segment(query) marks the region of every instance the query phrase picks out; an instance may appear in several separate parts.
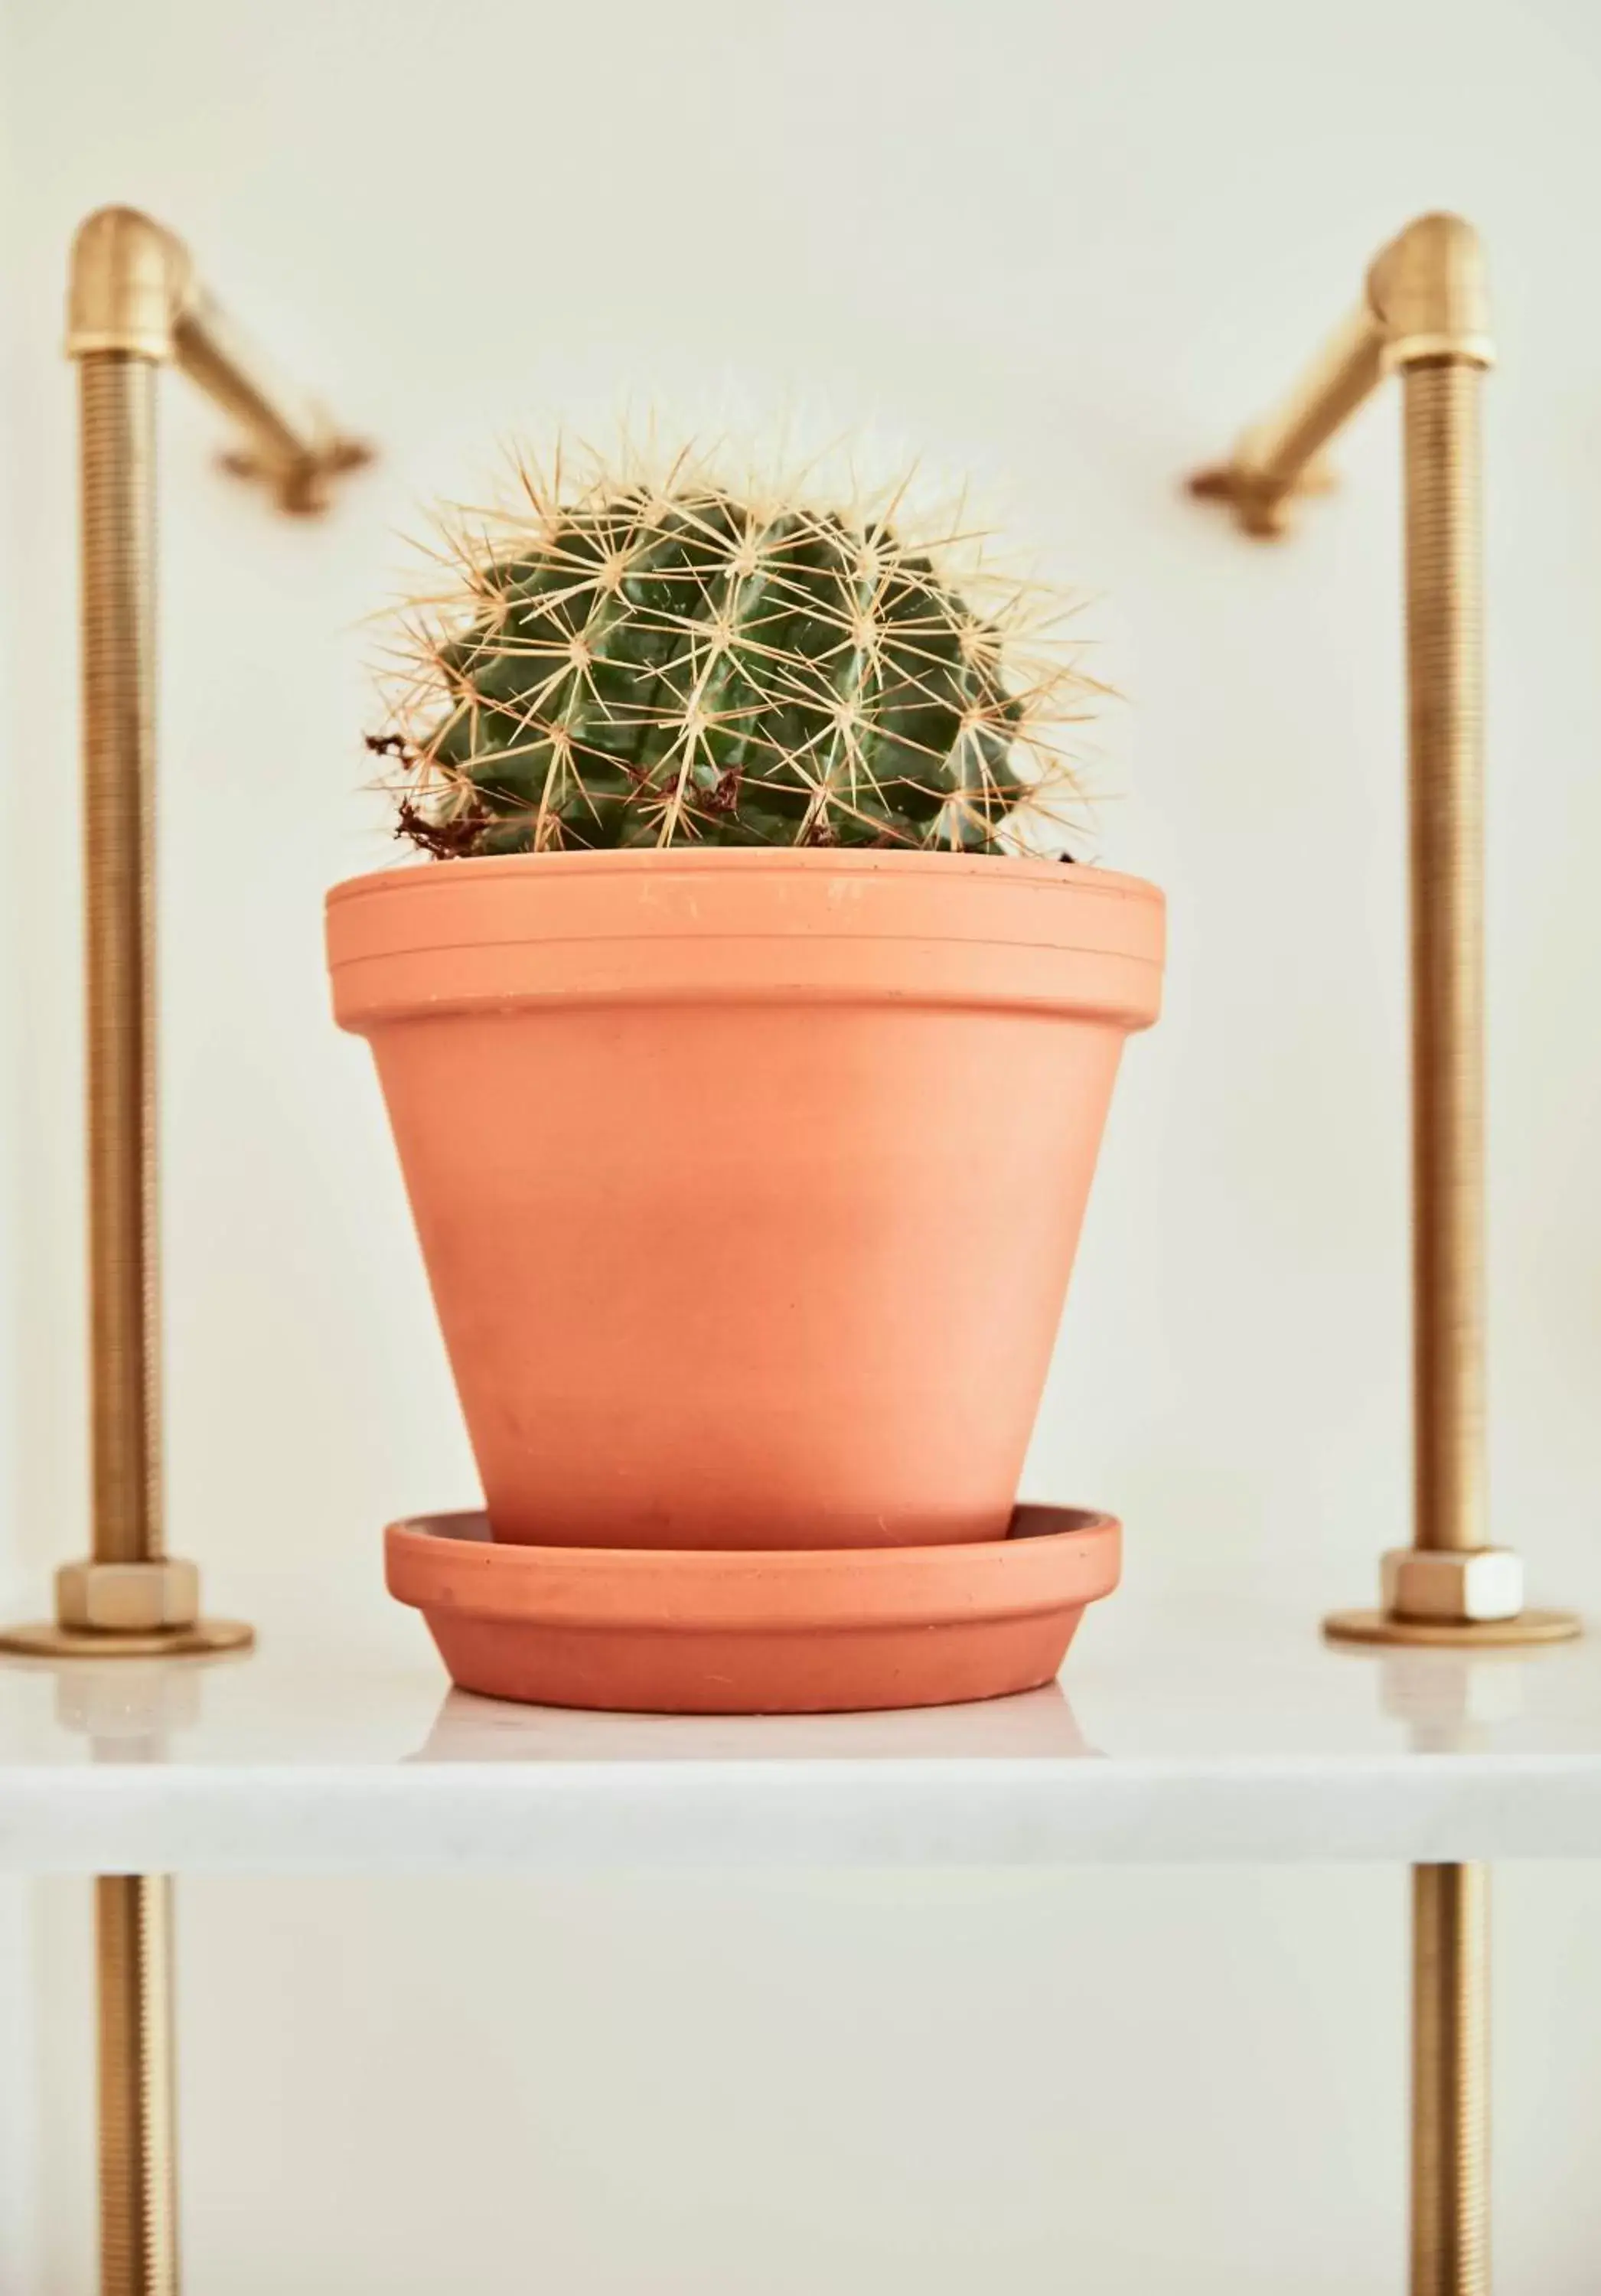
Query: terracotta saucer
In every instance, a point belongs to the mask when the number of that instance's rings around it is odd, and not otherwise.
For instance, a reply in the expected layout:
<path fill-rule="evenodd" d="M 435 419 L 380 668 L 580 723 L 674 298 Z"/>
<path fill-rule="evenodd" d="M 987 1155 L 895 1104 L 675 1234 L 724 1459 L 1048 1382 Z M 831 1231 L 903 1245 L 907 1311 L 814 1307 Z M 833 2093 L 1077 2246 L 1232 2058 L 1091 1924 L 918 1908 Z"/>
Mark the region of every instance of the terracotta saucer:
<path fill-rule="evenodd" d="M 395 1523 L 386 1532 L 386 1582 L 396 1598 L 422 1611 L 452 1678 L 460 1688 L 521 1702 L 614 1710 L 682 1713 L 788 1713 L 911 1707 L 986 1698 L 1035 1688 L 1056 1675 L 1086 1605 L 1116 1587 L 1121 1562 L 1121 1524 L 1093 1511 L 1019 1506 L 1005 1540 L 943 1546 L 791 1551 L 562 1548 L 495 1543 L 483 1513 L 433 1515 Z"/>

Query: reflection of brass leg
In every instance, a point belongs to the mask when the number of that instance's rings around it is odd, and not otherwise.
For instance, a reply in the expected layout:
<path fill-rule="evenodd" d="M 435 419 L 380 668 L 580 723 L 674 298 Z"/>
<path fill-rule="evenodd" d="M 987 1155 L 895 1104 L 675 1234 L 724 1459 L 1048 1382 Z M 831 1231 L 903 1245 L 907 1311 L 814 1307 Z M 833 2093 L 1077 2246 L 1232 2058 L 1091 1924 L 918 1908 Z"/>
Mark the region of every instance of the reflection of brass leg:
<path fill-rule="evenodd" d="M 177 2296 L 179 2287 L 171 1980 L 171 1890 L 165 1876 L 111 1876 L 95 1883 L 99 1987 L 101 2296 Z"/>
<path fill-rule="evenodd" d="M 1423 1866 L 1413 1869 L 1412 2227 L 1410 2296 L 1486 2296 L 1489 2289 L 1488 1870 L 1480 1865 Z"/>

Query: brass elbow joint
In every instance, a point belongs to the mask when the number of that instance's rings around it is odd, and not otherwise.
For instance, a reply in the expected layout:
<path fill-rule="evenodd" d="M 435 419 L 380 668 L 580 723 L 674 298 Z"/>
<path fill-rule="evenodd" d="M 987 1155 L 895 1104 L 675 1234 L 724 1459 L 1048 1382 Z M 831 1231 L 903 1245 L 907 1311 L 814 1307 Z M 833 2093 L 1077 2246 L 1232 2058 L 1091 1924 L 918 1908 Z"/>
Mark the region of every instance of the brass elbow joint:
<path fill-rule="evenodd" d="M 1475 230 L 1460 217 L 1433 212 L 1415 220 L 1379 253 L 1367 275 L 1367 299 L 1373 319 L 1382 336 L 1382 361 L 1386 372 L 1421 363 L 1449 359 L 1487 368 L 1494 364 L 1483 249 Z"/>
<path fill-rule="evenodd" d="M 75 235 L 70 258 L 66 352 L 73 359 L 98 353 L 122 354 L 166 364 L 175 357 L 177 325 L 195 291 L 193 266 L 186 250 L 174 235 L 136 209 L 110 206 L 89 216 Z"/>

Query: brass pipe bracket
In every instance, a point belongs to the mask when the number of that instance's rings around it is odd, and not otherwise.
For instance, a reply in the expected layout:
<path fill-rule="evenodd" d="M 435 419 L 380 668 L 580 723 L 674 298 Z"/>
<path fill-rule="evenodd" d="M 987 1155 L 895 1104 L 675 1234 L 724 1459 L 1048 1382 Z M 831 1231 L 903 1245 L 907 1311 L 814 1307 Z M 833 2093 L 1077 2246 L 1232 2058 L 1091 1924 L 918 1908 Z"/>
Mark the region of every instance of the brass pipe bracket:
<path fill-rule="evenodd" d="M 155 380 L 165 365 L 183 372 L 229 415 L 247 444 L 224 459 L 229 468 L 265 480 L 281 509 L 302 515 L 325 507 L 335 479 L 370 459 L 367 447 L 339 430 L 316 403 L 282 383 L 199 283 L 188 250 L 170 232 L 136 210 L 114 206 L 89 217 L 73 242 L 65 349 L 79 372 L 80 430 L 85 928 L 94 1547 L 91 1556 L 58 1572 L 53 1620 L 0 1632 L 0 1652 L 43 1659 L 200 1655 L 249 1646 L 250 1627 L 201 1615 L 198 1571 L 166 1553 L 161 1467 L 155 851 Z"/>
<path fill-rule="evenodd" d="M 1471 226 L 1455 215 L 1428 214 L 1409 224 L 1372 262 L 1359 304 L 1280 407 L 1242 436 L 1228 459 L 1188 480 L 1191 494 L 1223 504 L 1247 535 L 1268 538 L 1285 532 L 1295 500 L 1330 483 L 1323 450 L 1390 374 L 1401 376 L 1405 462 L 1411 974 L 1414 1545 L 1383 1558 L 1382 1607 L 1333 1615 L 1325 1630 L 1334 1641 L 1488 1646 L 1564 1641 L 1580 1630 L 1570 1613 L 1525 1608 L 1519 1557 L 1485 1538 L 1482 986 L 1482 638 L 1481 588 L 1479 383 L 1494 359 L 1482 247 Z"/>
<path fill-rule="evenodd" d="M 270 374 L 261 357 L 199 283 L 189 250 L 170 232 L 138 210 L 113 206 L 98 211 L 82 225 L 73 244 L 69 290 L 66 354 L 71 360 L 108 352 L 177 366 L 241 426 L 250 442 L 219 456 L 222 469 L 267 484 L 279 508 L 295 514 L 316 513 L 329 506 L 335 480 L 370 463 L 374 453 L 367 442 L 340 431 L 319 405 Z"/>
<path fill-rule="evenodd" d="M 1320 450 L 1388 374 L 1408 365 L 1445 358 L 1487 369 L 1494 361 L 1482 250 L 1475 232 L 1458 217 L 1433 213 L 1416 220 L 1382 250 L 1367 272 L 1362 300 L 1301 378 L 1282 410 L 1243 433 L 1225 463 L 1203 468 L 1186 482 L 1193 496 L 1222 503 L 1248 536 L 1275 539 L 1290 529 L 1294 502 L 1331 490 L 1336 481 Z"/>

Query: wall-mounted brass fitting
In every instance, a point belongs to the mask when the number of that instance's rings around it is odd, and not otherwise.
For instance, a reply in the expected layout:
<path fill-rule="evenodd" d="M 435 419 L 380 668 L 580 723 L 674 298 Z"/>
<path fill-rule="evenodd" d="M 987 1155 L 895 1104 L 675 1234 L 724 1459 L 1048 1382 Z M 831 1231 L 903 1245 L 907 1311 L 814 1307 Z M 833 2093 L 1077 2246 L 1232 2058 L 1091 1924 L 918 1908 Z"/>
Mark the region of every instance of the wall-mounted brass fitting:
<path fill-rule="evenodd" d="M 1320 352 L 1281 407 L 1242 435 L 1227 463 L 1203 470 L 1187 482 L 1192 494 L 1225 504 L 1247 535 L 1273 538 L 1287 531 L 1294 502 L 1333 483 L 1320 455 L 1326 443 L 1388 374 L 1397 369 L 1447 362 L 1480 368 L 1493 365 L 1485 267 L 1481 242 L 1473 227 L 1458 216 L 1433 212 L 1413 220 L 1379 254 L 1368 269 L 1362 301 Z"/>
<path fill-rule="evenodd" d="M 222 466 L 234 474 L 265 480 L 285 512 L 303 515 L 325 509 L 338 479 L 373 459 L 366 443 L 340 432 L 321 406 L 274 374 L 257 349 L 204 290 L 185 243 L 152 218 L 129 207 L 107 207 L 89 217 L 75 234 L 70 268 L 66 352 L 75 361 L 107 357 L 175 365 L 230 416 L 250 442 L 222 455 Z"/>

